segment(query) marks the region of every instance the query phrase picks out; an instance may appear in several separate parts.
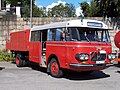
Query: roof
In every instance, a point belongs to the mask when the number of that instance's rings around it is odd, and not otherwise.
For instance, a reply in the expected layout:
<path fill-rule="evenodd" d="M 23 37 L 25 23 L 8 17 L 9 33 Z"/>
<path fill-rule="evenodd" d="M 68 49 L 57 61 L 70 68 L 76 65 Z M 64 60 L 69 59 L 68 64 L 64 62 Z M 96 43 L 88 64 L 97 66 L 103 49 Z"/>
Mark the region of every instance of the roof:
<path fill-rule="evenodd" d="M 53 28 L 57 28 L 66 27 L 82 27 L 93 28 L 97 28 L 108 29 L 107 25 L 102 22 L 103 21 L 91 20 L 87 19 L 83 19 L 83 21 L 80 20 L 82 19 L 75 19 L 77 20 L 73 20 L 61 22 L 56 22 L 48 24 L 38 26 L 34 26 L 31 30 L 31 31 L 42 30 Z"/>

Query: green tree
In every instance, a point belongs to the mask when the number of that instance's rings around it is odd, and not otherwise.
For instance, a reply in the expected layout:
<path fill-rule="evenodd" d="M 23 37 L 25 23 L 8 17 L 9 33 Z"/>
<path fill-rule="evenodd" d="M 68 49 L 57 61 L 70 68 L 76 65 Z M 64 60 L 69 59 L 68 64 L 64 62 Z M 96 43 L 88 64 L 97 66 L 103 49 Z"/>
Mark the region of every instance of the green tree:
<path fill-rule="evenodd" d="M 12 6 L 16 6 L 20 3 L 19 2 L 21 3 L 21 0 L 4 0 L 7 2 L 5 3 L 12 4 Z"/>
<path fill-rule="evenodd" d="M 120 1 L 120 0 L 93 0 L 96 1 L 98 6 L 100 7 L 100 12 L 103 14 L 101 15 L 105 17 L 107 15 L 109 17 L 115 17 L 120 16 L 120 3 L 119 5 Z"/>
<path fill-rule="evenodd" d="M 80 3 L 80 5 L 82 8 L 83 12 L 86 17 L 89 16 L 93 16 L 91 17 L 97 16 L 101 16 L 105 17 L 107 15 L 109 17 L 116 17 L 120 16 L 120 0 L 93 0 L 90 2 L 90 6 L 87 2 L 84 2 Z"/>
<path fill-rule="evenodd" d="M 48 16 L 55 17 L 74 17 L 75 15 L 75 6 L 74 8 L 73 4 L 68 4 L 67 2 L 64 6 L 61 2 L 60 4 L 55 6 L 51 9 L 48 11 Z"/>
<path fill-rule="evenodd" d="M 97 6 L 97 2 L 93 1 L 91 1 L 89 6 L 89 10 L 88 13 L 89 11 L 88 16 L 93 17 L 95 17 L 98 16 L 96 17 L 100 16 L 100 12 L 99 14 L 100 10 L 99 6 Z"/>
<path fill-rule="evenodd" d="M 33 9 L 33 16 L 36 17 L 46 17 L 46 8 L 45 7 L 41 8 L 43 7 L 40 8 L 36 6 L 34 6 Z"/>
<path fill-rule="evenodd" d="M 30 8 L 31 0 L 6 0 L 7 3 L 11 4 L 12 7 L 16 6 L 15 7 L 18 5 L 20 5 L 22 10 L 21 9 L 22 17 L 28 18 L 26 17 L 30 17 Z M 32 0 L 32 4 L 33 8 L 32 6 L 33 13 L 32 11 L 33 15 L 33 17 L 45 17 L 46 16 L 45 12 L 45 8 L 44 7 L 42 8 L 37 7 L 35 4 L 35 0 Z"/>
<path fill-rule="evenodd" d="M 75 8 L 73 4 L 69 4 L 67 2 L 64 8 L 65 12 L 65 16 L 68 17 L 74 17 L 75 15 Z"/>
<path fill-rule="evenodd" d="M 84 2 L 80 3 L 81 8 L 83 11 L 85 17 L 90 16 L 90 13 L 89 15 L 90 11 L 90 9 L 89 11 L 90 7 L 89 4 L 87 2 Z"/>

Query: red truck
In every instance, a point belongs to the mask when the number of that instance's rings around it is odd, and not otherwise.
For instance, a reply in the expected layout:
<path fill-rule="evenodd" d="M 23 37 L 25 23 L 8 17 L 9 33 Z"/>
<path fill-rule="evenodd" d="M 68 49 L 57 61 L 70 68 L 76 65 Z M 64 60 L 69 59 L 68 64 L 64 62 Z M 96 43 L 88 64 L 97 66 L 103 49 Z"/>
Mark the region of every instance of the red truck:
<path fill-rule="evenodd" d="M 61 77 L 63 74 L 63 69 L 67 69 L 77 71 L 81 71 L 89 73 L 96 70 L 101 70 L 113 65 L 112 63 L 115 56 L 112 52 L 112 48 L 108 30 L 110 29 L 103 22 L 94 20 L 83 19 L 83 21 L 79 20 L 73 20 L 62 22 L 58 22 L 34 27 L 30 30 L 19 31 L 17 32 L 12 32 L 10 35 L 10 39 L 6 44 L 6 48 L 12 52 L 12 54 L 15 54 L 16 60 L 16 65 L 19 67 L 24 66 L 26 61 L 29 61 L 37 63 L 42 67 L 46 67 L 48 72 L 53 76 L 56 77 Z"/>
<path fill-rule="evenodd" d="M 120 31 L 118 31 L 115 36 L 114 39 L 114 41 L 117 48 L 118 46 L 119 50 L 118 52 L 117 50 L 117 56 L 116 60 L 120 66 Z"/>

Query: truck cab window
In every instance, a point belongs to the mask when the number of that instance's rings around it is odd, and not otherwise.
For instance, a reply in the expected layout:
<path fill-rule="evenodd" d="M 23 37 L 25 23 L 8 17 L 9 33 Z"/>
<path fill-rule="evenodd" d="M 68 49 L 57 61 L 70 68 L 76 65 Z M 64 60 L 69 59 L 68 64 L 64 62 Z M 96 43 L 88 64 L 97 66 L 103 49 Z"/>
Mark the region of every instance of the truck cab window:
<path fill-rule="evenodd" d="M 63 41 L 65 38 L 63 30 L 63 28 L 58 28 L 60 29 L 56 29 L 56 39 L 54 40 L 59 41 Z"/>
<path fill-rule="evenodd" d="M 48 40 L 51 41 L 60 41 L 64 39 L 63 35 L 63 31 L 62 28 L 58 28 L 56 29 L 52 29 L 48 30 Z"/>
<path fill-rule="evenodd" d="M 31 34 L 31 41 L 40 41 L 40 31 L 32 31 Z"/>
<path fill-rule="evenodd" d="M 79 38 L 79 33 L 77 29 L 78 28 L 70 27 L 72 28 L 68 28 L 68 33 L 66 37 L 66 40 L 69 41 L 77 41 L 81 38 Z"/>
<path fill-rule="evenodd" d="M 55 41 L 55 29 L 49 29 L 48 32 L 48 40 L 51 41 Z"/>

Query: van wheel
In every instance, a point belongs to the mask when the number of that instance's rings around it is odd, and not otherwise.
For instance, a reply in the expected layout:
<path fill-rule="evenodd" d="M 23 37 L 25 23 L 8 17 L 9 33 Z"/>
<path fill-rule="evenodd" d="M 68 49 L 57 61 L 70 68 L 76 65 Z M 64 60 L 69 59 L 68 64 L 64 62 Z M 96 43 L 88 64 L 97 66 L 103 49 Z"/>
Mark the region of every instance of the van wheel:
<path fill-rule="evenodd" d="M 17 54 L 16 57 L 15 61 L 16 63 L 17 68 L 18 67 L 22 67 L 23 65 L 24 60 L 20 59 L 22 58 L 22 55 L 21 54 Z"/>
<path fill-rule="evenodd" d="M 60 67 L 56 59 L 54 58 L 52 58 L 50 62 L 50 64 L 49 68 L 51 76 L 58 78 L 62 77 L 63 73 L 61 69 L 60 71 Z"/>

